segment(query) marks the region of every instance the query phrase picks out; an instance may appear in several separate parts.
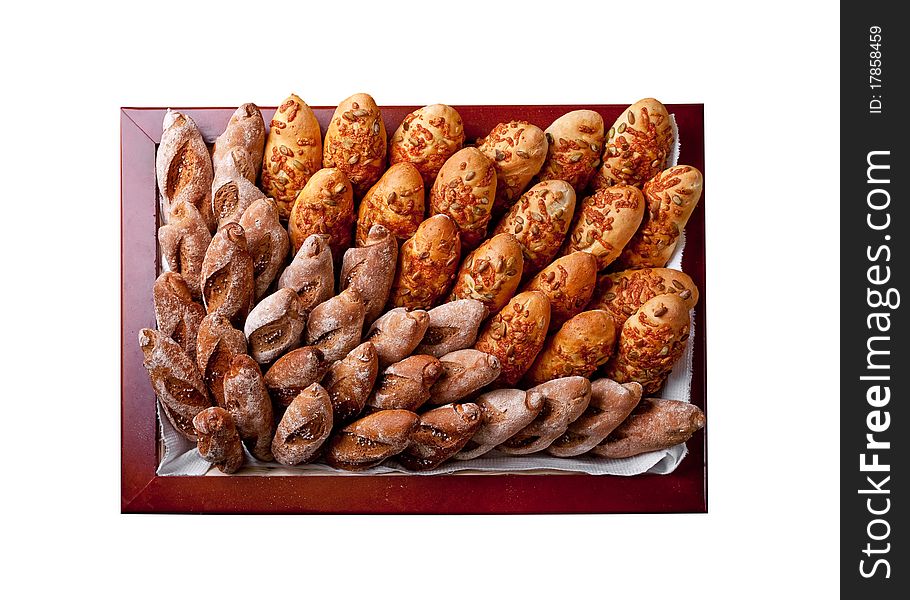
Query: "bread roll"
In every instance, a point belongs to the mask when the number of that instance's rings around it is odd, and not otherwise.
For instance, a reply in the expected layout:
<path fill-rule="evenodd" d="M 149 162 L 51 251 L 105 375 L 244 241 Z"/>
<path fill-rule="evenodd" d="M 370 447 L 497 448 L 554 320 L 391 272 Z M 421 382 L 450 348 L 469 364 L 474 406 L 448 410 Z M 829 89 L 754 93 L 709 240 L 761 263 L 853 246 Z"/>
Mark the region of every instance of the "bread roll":
<path fill-rule="evenodd" d="M 377 384 L 367 402 L 370 407 L 381 410 L 390 409 L 402 409 L 415 411 L 428 401 L 430 394 L 430 389 L 442 373 L 442 368 L 439 360 L 434 357 L 426 355 L 413 355 L 384 369 L 379 376 Z"/>
<path fill-rule="evenodd" d="M 201 291 L 200 284 L 202 265 L 207 249 L 211 241 L 211 235 L 198 210 L 190 203 L 182 200 L 173 204 L 166 224 L 160 227 L 157 234 L 162 256 L 166 264 L 167 270 L 180 274 L 189 288 L 194 299 L 201 299 Z"/>
<path fill-rule="evenodd" d="M 555 260 L 530 280 L 522 291 L 539 291 L 545 294 L 550 302 L 551 311 L 550 330 L 558 329 L 563 323 L 583 310 L 590 300 L 595 288 L 597 269 L 596 259 L 591 254 L 583 252 L 575 252 Z"/>
<path fill-rule="evenodd" d="M 434 182 L 439 171 L 447 159 L 462 147 L 465 140 L 464 128 L 461 117 L 455 109 L 443 104 L 435 104 L 420 108 L 406 116 L 391 138 L 389 145 L 389 156 L 390 164 L 409 163 L 414 165 L 422 177 L 425 187 L 429 188 Z"/>
<path fill-rule="evenodd" d="M 645 98 L 637 102 L 621 113 L 607 134 L 603 157 L 603 164 L 595 177 L 594 184 L 595 189 L 621 184 L 625 184 L 640 188 L 648 180 L 665 168 L 674 142 L 669 113 L 662 103 L 652 98 Z"/>
<path fill-rule="evenodd" d="M 299 191 L 303 188 L 311 176 L 322 167 L 322 138 L 319 124 L 312 109 L 298 96 L 291 94 L 277 109 L 270 123 L 270 130 L 265 144 L 261 183 L 263 191 L 278 203 L 280 218 L 284 220 L 289 218 L 291 209 Z"/>
<path fill-rule="evenodd" d="M 366 245 L 368 235 L 372 227 L 378 224 L 384 226 L 398 240 L 406 240 L 415 234 L 420 224 L 424 219 L 425 207 L 425 187 L 419 171 L 411 163 L 400 163 L 390 167 L 382 176 L 377 183 L 370 188 L 359 205 L 356 232 L 356 245 L 361 246 Z"/>
<path fill-rule="evenodd" d="M 278 405 L 286 407 L 300 393 L 314 383 L 321 381 L 329 365 L 320 349 L 310 346 L 306 346 L 289 352 L 277 360 L 268 370 L 265 375 L 264 380 L 270 396 Z"/>
<path fill-rule="evenodd" d="M 307 322 L 305 338 L 307 345 L 317 346 L 323 352 L 326 361 L 330 363 L 343 358 L 360 343 L 365 311 L 363 299 L 356 290 L 348 288 L 338 295 L 316 306 L 311 312 Z"/>
<path fill-rule="evenodd" d="M 458 266 L 461 246 L 457 227 L 450 217 L 443 215 L 436 215 L 429 218 L 421 224 L 414 236 L 402 245 L 399 255 L 399 261 L 390 294 L 389 308 L 404 307 L 410 309 L 430 309 L 445 293 L 451 284 Z"/>
<path fill-rule="evenodd" d="M 212 212 L 211 201 L 211 190 L 213 178 L 213 170 L 211 158 L 202 135 L 192 118 L 179 112 L 168 110 L 164 118 L 162 135 L 156 156 L 156 174 L 158 189 L 161 196 L 161 214 L 164 221 L 168 222 L 172 206 L 181 201 L 186 201 L 197 209 L 210 232 L 214 231 L 216 222 Z"/>
<path fill-rule="evenodd" d="M 540 181 L 555 179 L 567 181 L 579 194 L 586 189 L 600 164 L 604 140 L 604 125 L 602 117 L 596 112 L 589 110 L 576 110 L 565 114 L 558 118 L 544 131 L 548 145 L 546 159 L 538 175 Z"/>
<path fill-rule="evenodd" d="M 334 293 L 334 265 L 332 255 L 327 236 L 312 233 L 303 243 L 291 262 L 284 270 L 278 280 L 278 287 L 282 288 L 287 287 L 297 292 L 301 302 L 301 310 L 309 311 L 332 297 Z"/>
<path fill-rule="evenodd" d="M 544 294 L 536 291 L 519 293 L 495 316 L 489 321 L 479 335 L 473 348 L 494 355 L 500 362 L 502 367 L 500 376 L 496 379 L 495 383 L 502 386 L 514 386 L 530 367 L 543 346 L 549 325 L 550 313 L 549 303 Z"/>
<path fill-rule="evenodd" d="M 336 425 L 347 422 L 361 413 L 364 407 L 378 375 L 378 358 L 372 342 L 364 342 L 355 348 L 343 359 L 332 364 L 321 383 L 328 393 L 333 406 L 333 418 Z"/>
<path fill-rule="evenodd" d="M 417 471 L 431 470 L 437 467 L 464 447 L 481 425 L 481 409 L 474 403 L 465 403 L 442 406 L 424 413 L 411 437 L 411 443 L 398 459 L 405 468 Z"/>
<path fill-rule="evenodd" d="M 464 260 L 457 275 L 449 300 L 472 299 L 482 302 L 491 313 L 499 311 L 515 293 L 520 283 L 523 269 L 523 257 L 521 245 L 511 233 L 500 233 L 485 241 Z"/>
<path fill-rule="evenodd" d="M 225 156 L 218 170 L 215 174 L 212 186 L 212 209 L 219 229 L 230 223 L 238 223 L 244 213 L 253 203 L 267 197 L 246 176 L 239 165 L 235 161 L 234 153 Z"/>
<path fill-rule="evenodd" d="M 263 297 L 285 264 L 289 249 L 289 235 L 280 223 L 277 203 L 271 197 L 255 201 L 244 211 L 239 223 L 244 229 L 248 245 L 248 250 L 253 261 L 255 294 L 257 300 Z"/>
<path fill-rule="evenodd" d="M 618 185 L 600 189 L 583 200 L 580 208 L 577 212 L 565 245 L 562 251 L 563 255 L 578 251 L 590 252 L 596 259 L 598 270 L 603 270 L 616 260 L 641 223 L 645 205 L 641 192 L 636 188 L 624 185 Z"/>
<path fill-rule="evenodd" d="M 291 288 L 282 288 L 268 296 L 255 306 L 247 318 L 244 327 L 244 333 L 248 339 L 250 355 L 258 362 L 262 364 L 271 362 L 300 344 L 302 334 L 306 321 L 306 313 L 302 309 L 297 294 Z"/>
<path fill-rule="evenodd" d="M 210 394 L 218 405 L 224 405 L 223 378 L 228 371 L 235 356 L 245 354 L 247 350 L 247 341 L 245 335 L 240 331 L 234 328 L 226 318 L 218 315 L 207 315 L 200 324 L 198 334 L 195 357 L 197 367 Z"/>
<path fill-rule="evenodd" d="M 359 292 L 365 303 L 365 322 L 372 322 L 379 317 L 387 303 L 392 284 L 394 279 L 398 253 L 398 246 L 396 240 L 384 226 L 377 224 L 372 226 L 362 247 L 350 248 L 343 255 L 339 284 L 341 290 L 350 288 Z"/>
<path fill-rule="evenodd" d="M 242 176 L 254 184 L 258 178 L 262 162 L 265 138 L 265 126 L 261 112 L 255 104 L 247 103 L 237 108 L 231 117 L 224 132 L 215 140 L 212 152 L 212 158 L 213 168 L 216 175 L 225 163 L 225 159 L 229 154 L 232 158 L 233 166 L 229 165 L 228 168 L 236 167 Z"/>
<path fill-rule="evenodd" d="M 203 307 L 192 299 L 191 291 L 182 276 L 174 272 L 164 272 L 158 278 L 153 287 L 153 301 L 158 330 L 163 334 L 171 338 L 180 345 L 189 357 L 195 356 L 198 331 L 200 323 L 206 314 Z"/>
<path fill-rule="evenodd" d="M 410 311 L 404 308 L 396 308 L 384 314 L 371 325 L 364 339 L 373 343 L 378 357 L 380 369 L 402 360 L 411 354 L 423 338 L 429 323 L 429 318 L 427 312 L 419 309 Z"/>
<path fill-rule="evenodd" d="M 602 442 L 592 449 L 592 454 L 606 458 L 625 458 L 647 452 L 661 450 L 686 442 L 699 430 L 705 426 L 705 415 L 698 407 L 685 402 L 655 398 L 646 398 L 641 401 L 631 415 Z"/>
<path fill-rule="evenodd" d="M 458 151 L 447 160 L 440 171 L 430 191 L 429 201 L 430 215 L 445 214 L 452 218 L 459 228 L 463 247 L 468 250 L 474 248 L 487 237 L 487 229 L 496 192 L 496 174 L 492 161 L 476 148 L 468 147 Z"/>
<path fill-rule="evenodd" d="M 292 249 L 296 253 L 302 245 L 307 237 L 313 234 L 327 235 L 334 260 L 338 263 L 343 253 L 351 244 L 354 214 L 353 193 L 351 183 L 340 169 L 331 168 L 316 171 L 298 195 L 291 210 L 289 221 L 289 231 Z"/>
<path fill-rule="evenodd" d="M 462 349 L 447 354 L 439 358 L 442 372 L 430 391 L 430 402 L 437 405 L 450 403 L 462 400 L 496 380 L 502 370 L 498 359 L 492 355 L 472 349 Z"/>
<path fill-rule="evenodd" d="M 620 384 L 609 379 L 604 378 L 592 381 L 591 400 L 585 412 L 576 420 L 569 425 L 567 431 L 546 449 L 549 454 L 559 457 L 575 457 L 589 451 L 606 438 L 618 425 L 622 423 L 639 402 L 642 395 L 642 387 L 636 383 Z"/>
<path fill-rule="evenodd" d="M 207 251 L 203 262 L 201 284 L 204 302 L 207 313 L 221 315 L 229 319 L 234 326 L 240 327 L 253 306 L 254 292 L 254 269 L 243 228 L 238 223 L 230 223 L 216 233 Z"/>
<path fill-rule="evenodd" d="M 272 435 L 274 425 L 272 404 L 259 365 L 251 357 L 244 354 L 238 354 L 232 360 L 230 366 L 224 377 L 223 388 L 223 400 L 218 404 L 230 413 L 241 439 L 246 443 L 251 453 L 259 460 L 270 461 L 274 459 L 271 451 Z"/>
<path fill-rule="evenodd" d="M 565 433 L 569 425 L 583 414 L 591 399 L 591 383 L 587 378 L 574 376 L 553 380 L 539 385 L 528 390 L 528 394 L 537 393 L 543 397 L 544 405 L 537 417 L 531 423 L 498 447 L 500 451 L 512 455 L 523 455 L 543 450 Z"/>
<path fill-rule="evenodd" d="M 331 438 L 326 446 L 325 459 L 331 467 L 352 471 L 361 471 L 378 465 L 385 460 L 402 452 L 410 443 L 412 434 L 419 420 L 419 415 L 405 410 L 383 410 L 368 415 L 342 428 Z"/>
<path fill-rule="evenodd" d="M 338 105 L 326 133 L 323 149 L 323 166 L 327 168 L 337 168 L 343 171 L 353 184 L 356 198 L 362 198 L 368 189 L 378 181 L 386 166 L 386 132 L 381 113 L 372 97 L 366 94 L 359 93 L 347 98 Z"/>
<path fill-rule="evenodd" d="M 475 343 L 480 325 L 489 313 L 481 302 L 474 300 L 456 300 L 436 307 L 428 311 L 429 323 L 425 334 L 420 344 L 414 351 L 419 354 L 427 354 L 438 358 L 450 352 L 470 347 Z"/>
<path fill-rule="evenodd" d="M 482 456 L 510 438 L 527 426 L 537 417 L 544 405 L 544 396 L 536 392 L 530 393 L 523 390 L 502 388 L 481 395 L 473 401 L 481 408 L 481 425 L 472 438 L 454 457 L 459 460 L 468 460 Z"/>
<path fill-rule="evenodd" d="M 198 438 L 197 447 L 200 456 L 205 460 L 213 464 L 222 472 L 228 474 L 236 472 L 242 465 L 244 459 L 240 437 L 229 413 L 220 407 L 209 407 L 197 413 L 193 420 L 193 426 Z"/>
<path fill-rule="evenodd" d="M 525 121 L 512 121 L 497 124 L 486 137 L 478 141 L 478 149 L 492 161 L 496 172 L 497 182 L 496 195 L 492 210 L 493 216 L 499 216 L 506 212 L 514 201 L 519 197 L 542 167 L 547 155 L 547 142 L 544 132 L 540 128 Z"/>
<path fill-rule="evenodd" d="M 318 383 L 314 383 L 298 394 L 288 407 L 278 424 L 271 448 L 276 461 L 285 465 L 295 465 L 311 461 L 330 434 L 333 426 L 333 410 L 328 394 Z"/>
<path fill-rule="evenodd" d="M 589 377 L 613 355 L 616 339 L 612 317 L 606 311 L 594 310 L 580 313 L 568 321 L 552 336 L 547 339 L 542 350 L 539 354 L 525 377 L 525 382 L 530 386 L 561 377 L 578 376 Z"/>

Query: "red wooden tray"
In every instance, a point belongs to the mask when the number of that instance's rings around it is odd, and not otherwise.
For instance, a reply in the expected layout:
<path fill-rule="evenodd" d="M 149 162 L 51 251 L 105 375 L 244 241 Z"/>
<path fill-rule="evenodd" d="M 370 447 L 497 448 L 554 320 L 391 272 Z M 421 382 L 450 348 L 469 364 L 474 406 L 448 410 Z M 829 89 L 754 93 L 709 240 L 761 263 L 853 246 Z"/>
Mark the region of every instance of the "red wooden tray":
<path fill-rule="evenodd" d="M 407 476 L 354 476 L 350 475 L 207 477 L 157 476 L 157 432 L 155 399 L 136 339 L 141 328 L 155 326 L 151 289 L 157 275 L 157 215 L 155 161 L 165 108 L 122 108 L 121 113 L 121 247 L 122 307 L 121 510 L 127 513 L 616 513 L 707 512 L 706 431 L 700 431 L 688 442 L 689 453 L 673 474 L 628 477 L 578 474 L 522 474 Z M 696 316 L 695 345 L 691 401 L 705 410 L 706 390 L 705 335 L 705 251 L 704 196 L 687 224 L 683 267 L 701 290 Z M 566 111 L 584 108 L 599 111 L 609 127 L 627 105 L 561 105 L 557 106 L 458 106 L 469 140 L 486 134 L 496 123 L 522 118 L 544 128 Z M 682 142 L 679 164 L 690 164 L 705 172 L 702 104 L 667 105 L 677 121 Z M 180 109 L 195 120 L 208 142 L 213 140 L 224 128 L 234 108 Z M 388 131 L 394 132 L 403 118 L 416 107 L 383 107 L 382 111 Z M 313 108 L 324 132 L 334 111 L 333 107 Z M 261 109 L 267 123 L 275 109 Z"/>

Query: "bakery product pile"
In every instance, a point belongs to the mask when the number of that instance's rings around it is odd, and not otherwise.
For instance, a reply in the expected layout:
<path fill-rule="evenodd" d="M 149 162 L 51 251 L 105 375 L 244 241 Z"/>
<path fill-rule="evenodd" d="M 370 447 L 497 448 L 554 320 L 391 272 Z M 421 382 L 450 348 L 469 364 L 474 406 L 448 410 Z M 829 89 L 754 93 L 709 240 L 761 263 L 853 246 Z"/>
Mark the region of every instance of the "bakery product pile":
<path fill-rule="evenodd" d="M 162 412 L 180 434 L 197 443 L 200 455 L 227 474 L 243 466 L 245 447 L 257 460 L 292 465 L 320 460 L 340 470 L 364 470 L 393 457 L 408 470 L 430 470 L 449 460 L 471 460 L 493 450 L 514 455 L 627 457 L 685 442 L 706 423 L 701 409 L 684 402 L 654 398 L 688 343 L 690 311 L 698 301 L 699 290 L 685 273 L 665 267 L 702 191 L 702 175 L 695 167 L 667 165 L 674 140 L 670 116 L 661 102 L 648 98 L 631 105 L 608 130 L 598 112 L 571 110 L 544 130 L 523 120 L 499 123 L 484 137 L 467 143 L 462 120 L 455 108 L 439 104 L 416 109 L 388 136 L 379 107 L 368 94 L 356 94 L 340 103 L 324 136 L 311 108 L 294 94 L 279 106 L 268 128 L 255 104 L 241 105 L 210 149 L 190 116 L 168 111 L 155 165 L 164 225 L 157 231 L 164 270 L 152 289 L 157 328 L 141 330 L 138 341 Z"/>

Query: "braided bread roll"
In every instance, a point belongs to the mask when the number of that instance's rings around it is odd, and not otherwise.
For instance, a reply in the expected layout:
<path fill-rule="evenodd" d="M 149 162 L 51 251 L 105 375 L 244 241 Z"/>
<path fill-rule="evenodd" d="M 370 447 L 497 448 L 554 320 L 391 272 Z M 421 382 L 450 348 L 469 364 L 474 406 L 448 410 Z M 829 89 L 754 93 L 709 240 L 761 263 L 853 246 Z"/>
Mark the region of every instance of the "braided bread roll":
<path fill-rule="evenodd" d="M 433 409 L 421 415 L 418 425 L 411 437 L 411 443 L 398 459 L 403 466 L 410 470 L 421 471 L 434 469 L 464 447 L 481 425 L 481 410 L 475 403 L 466 403 L 462 404 L 451 404 Z"/>
<path fill-rule="evenodd" d="M 194 417 L 192 422 L 197 438 L 197 446 L 200 456 L 205 460 L 213 464 L 222 472 L 228 474 L 236 472 L 242 465 L 244 458 L 240 437 L 230 414 L 224 409 L 220 407 L 210 407 L 201 411 Z"/>
<path fill-rule="evenodd" d="M 331 402 L 327 393 L 318 383 L 314 383 L 298 394 L 290 404 L 282 417 L 275 434 L 271 448 L 276 461 L 285 465 L 297 465 L 312 460 L 331 432 L 333 424 L 333 411 Z"/>
<path fill-rule="evenodd" d="M 640 401 L 643 391 L 641 385 L 637 383 L 620 384 L 609 379 L 603 378 L 592 382 L 591 400 L 584 414 L 568 426 L 567 431 L 546 449 L 549 454 L 559 457 L 571 457 L 583 454 L 602 442 L 614 429 L 622 423 Z"/>
<path fill-rule="evenodd" d="M 459 460 L 468 460 L 482 456 L 515 435 L 530 424 L 539 414 L 544 405 L 544 396 L 537 392 L 530 393 L 523 390 L 502 388 L 481 395 L 473 401 L 480 407 L 482 414 L 481 425 L 469 442 L 453 457 Z"/>
<path fill-rule="evenodd" d="M 411 441 L 411 436 L 420 419 L 417 414 L 406 410 L 381 410 L 368 415 L 347 425 L 336 433 L 328 442 L 325 453 L 325 460 L 331 467 L 351 471 L 361 471 L 378 465 L 385 460 L 402 452 Z"/>
<path fill-rule="evenodd" d="M 512 455 L 523 455 L 543 450 L 565 433 L 570 423 L 576 420 L 586 409 L 591 399 L 591 382 L 584 377 L 574 376 L 554 380 L 539 385 L 529 390 L 528 394 L 537 393 L 544 397 L 544 407 L 535 419 L 527 426 L 498 447 L 500 451 Z"/>

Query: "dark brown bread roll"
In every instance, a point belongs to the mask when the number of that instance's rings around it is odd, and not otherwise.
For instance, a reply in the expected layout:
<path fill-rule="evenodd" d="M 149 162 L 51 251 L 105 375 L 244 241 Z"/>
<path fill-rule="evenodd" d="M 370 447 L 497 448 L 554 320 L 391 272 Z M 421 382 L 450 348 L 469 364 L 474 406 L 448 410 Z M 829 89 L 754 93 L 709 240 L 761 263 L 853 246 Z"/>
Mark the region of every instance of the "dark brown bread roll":
<path fill-rule="evenodd" d="M 238 107 L 232 115 L 223 133 L 216 138 L 212 151 L 212 162 L 216 175 L 224 165 L 226 159 L 230 154 L 234 164 L 242 175 L 252 183 L 256 183 L 262 163 L 265 139 L 265 124 L 260 110 L 255 104 L 246 103 Z"/>
<path fill-rule="evenodd" d="M 310 311 L 318 305 L 330 299 L 334 293 L 334 277 L 333 260 L 327 237 L 321 235 L 313 234 L 306 239 L 294 257 L 291 263 L 283 272 L 278 281 L 278 287 L 285 287 L 293 289 L 299 295 L 302 310 Z"/>
<path fill-rule="evenodd" d="M 272 452 L 277 462 L 286 465 L 297 465 L 312 460 L 330 434 L 333 426 L 333 414 L 332 405 L 327 393 L 318 383 L 314 383 L 297 395 L 288 407 L 281 419 L 272 442 Z"/>
<path fill-rule="evenodd" d="M 439 358 L 442 369 L 441 374 L 431 389 L 430 403 L 438 405 L 452 403 L 468 397 L 472 394 L 496 380 L 501 371 L 501 366 L 499 361 L 495 356 L 472 349 L 462 349 L 447 354 Z"/>
<path fill-rule="evenodd" d="M 428 355 L 414 355 L 391 365 L 382 372 L 375 388 L 368 400 L 368 405 L 375 409 L 402 409 L 415 411 L 428 401 L 430 394 L 430 389 L 442 373 L 442 368 L 438 359 Z"/>
<path fill-rule="evenodd" d="M 198 452 L 203 459 L 213 464 L 222 472 L 228 474 L 236 472 L 242 465 L 244 457 L 240 437 L 230 414 L 225 410 L 219 407 L 209 407 L 197 413 L 193 420 L 193 425 L 198 439 L 197 444 Z"/>
<path fill-rule="evenodd" d="M 251 453 L 259 460 L 272 461 L 271 445 L 274 422 L 272 403 L 267 391 L 259 365 L 250 357 L 242 353 L 233 358 L 229 369 L 225 375 L 223 383 L 224 399 L 219 404 L 230 413 L 241 438 L 247 445 Z"/>
<path fill-rule="evenodd" d="M 158 188 L 161 195 L 162 209 L 161 214 L 166 222 L 169 218 L 172 206 L 181 201 L 187 201 L 197 209 L 210 232 L 215 230 L 215 219 L 212 213 L 211 192 L 213 177 L 212 161 L 204 140 L 193 119 L 178 112 L 168 110 L 164 118 L 162 135 L 156 156 L 156 173 Z"/>
<path fill-rule="evenodd" d="M 325 360 L 324 355 L 320 349 L 311 346 L 307 346 L 292 351 L 279 358 L 268 370 L 265 375 L 264 380 L 271 398 L 281 406 L 288 406 L 294 398 L 311 385 L 320 381 L 326 372 L 329 363 Z"/>
<path fill-rule="evenodd" d="M 223 405 L 224 397 L 223 380 L 235 356 L 245 354 L 247 350 L 247 341 L 245 335 L 240 331 L 234 328 L 226 318 L 218 315 L 207 315 L 200 324 L 196 348 L 196 363 L 204 382 L 212 397 L 219 405 Z"/>
<path fill-rule="evenodd" d="M 705 426 L 705 415 L 698 407 L 685 402 L 654 398 L 647 398 L 642 400 L 632 414 L 608 436 L 603 442 L 592 449 L 592 454 L 606 458 L 623 458 L 647 452 L 665 449 L 687 441 L 696 432 Z"/>
<path fill-rule="evenodd" d="M 427 312 L 419 309 L 410 311 L 404 308 L 395 308 L 384 314 L 371 325 L 364 339 L 373 343 L 378 357 L 380 369 L 402 360 L 411 354 L 423 338 L 429 323 L 429 318 Z"/>
<path fill-rule="evenodd" d="M 432 355 L 438 358 L 453 351 L 470 347 L 475 343 L 480 325 L 489 313 L 486 307 L 480 302 L 476 300 L 456 300 L 436 307 L 428 311 L 429 321 L 427 330 L 420 345 L 416 348 L 415 353 Z"/>
<path fill-rule="evenodd" d="M 191 292 L 194 299 L 201 299 L 201 290 L 200 285 L 203 260 L 211 241 L 211 235 L 197 208 L 187 201 L 178 201 L 172 205 L 169 221 L 158 229 L 158 238 L 162 256 L 166 264 L 167 270 L 179 273 L 184 279 Z"/>
<path fill-rule="evenodd" d="M 253 305 L 255 284 L 253 262 L 249 253 L 244 229 L 238 223 L 230 223 L 219 230 L 215 235 L 203 261 L 201 283 L 205 307 L 208 314 L 217 314 L 228 318 L 235 327 L 241 327 Z"/>
<path fill-rule="evenodd" d="M 398 254 L 398 248 L 396 240 L 384 226 L 377 224 L 371 227 L 368 235 L 361 247 L 347 249 L 343 257 L 339 282 L 340 291 L 351 288 L 359 292 L 365 303 L 365 322 L 371 323 L 381 315 L 386 305 L 394 278 Z"/>
<path fill-rule="evenodd" d="M 604 440 L 632 411 L 639 402 L 643 391 L 641 386 L 636 383 L 620 384 L 609 379 L 603 378 L 592 382 L 591 400 L 585 412 L 576 420 L 569 425 L 567 431 L 546 449 L 549 454 L 559 457 L 569 457 L 578 456 L 587 452 Z"/>
<path fill-rule="evenodd" d="M 372 342 L 364 342 L 351 351 L 345 358 L 332 364 L 321 383 L 329 395 L 333 406 L 335 426 L 348 422 L 362 412 L 376 380 L 378 372 L 378 358 Z"/>
<path fill-rule="evenodd" d="M 302 310 L 297 294 L 291 288 L 282 288 L 268 296 L 256 305 L 247 318 L 244 327 L 244 333 L 248 339 L 250 355 L 259 363 L 269 363 L 299 345 L 306 320 L 306 313 Z"/>
<path fill-rule="evenodd" d="M 385 460 L 402 452 L 410 443 L 412 433 L 418 424 L 420 417 L 415 413 L 405 410 L 381 410 L 368 415 L 346 426 L 336 433 L 328 442 L 325 453 L 325 460 L 331 467 L 352 471 L 361 471 L 378 465 Z"/>
<path fill-rule="evenodd" d="M 482 415 L 480 427 L 469 442 L 454 457 L 460 460 L 469 460 L 483 455 L 503 443 L 526 427 L 537 417 L 544 405 L 544 396 L 536 392 L 530 393 L 523 390 L 503 388 L 484 393 L 473 401 L 480 407 Z"/>
<path fill-rule="evenodd" d="M 481 409 L 474 403 L 465 403 L 442 406 L 424 413 L 411 437 L 411 445 L 397 458 L 405 468 L 417 471 L 430 470 L 435 468 L 462 449 L 481 426 Z"/>
<path fill-rule="evenodd" d="M 314 308 L 308 318 L 305 337 L 306 343 L 322 350 L 326 361 L 331 362 L 342 359 L 349 352 L 360 343 L 365 312 L 364 300 L 356 290 L 349 288 L 338 295 L 322 303 Z"/>
<path fill-rule="evenodd" d="M 544 406 L 534 421 L 498 447 L 499 450 L 507 454 L 518 455 L 528 454 L 546 449 L 552 443 L 564 434 L 570 424 L 582 415 L 588 406 L 591 398 L 591 384 L 588 379 L 576 376 L 558 379 L 547 382 L 528 390 L 529 394 L 536 393 L 544 397 Z"/>
<path fill-rule="evenodd" d="M 175 272 L 164 272 L 158 278 L 153 287 L 153 300 L 158 330 L 178 343 L 190 357 L 195 357 L 198 331 L 200 323 L 205 316 L 205 309 L 192 299 L 191 291 L 182 276 Z"/>
<path fill-rule="evenodd" d="M 239 223 L 244 229 L 254 268 L 255 296 L 257 300 L 263 297 L 285 264 L 289 249 L 289 236 L 279 220 L 278 205 L 272 198 L 265 198 L 253 202 L 243 213 Z"/>

